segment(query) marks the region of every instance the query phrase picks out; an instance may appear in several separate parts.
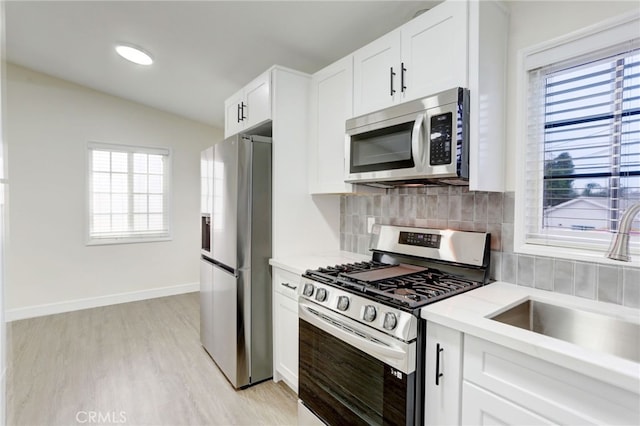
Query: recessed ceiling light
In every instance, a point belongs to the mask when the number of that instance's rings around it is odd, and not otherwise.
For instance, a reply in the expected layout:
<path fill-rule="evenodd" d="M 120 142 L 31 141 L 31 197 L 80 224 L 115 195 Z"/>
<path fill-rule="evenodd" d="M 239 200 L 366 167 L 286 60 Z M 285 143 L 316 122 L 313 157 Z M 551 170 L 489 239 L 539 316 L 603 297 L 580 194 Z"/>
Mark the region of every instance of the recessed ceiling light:
<path fill-rule="evenodd" d="M 118 54 L 124 58 L 134 63 L 141 65 L 150 65 L 154 62 L 150 55 L 139 48 L 131 45 L 120 44 L 115 47 Z"/>

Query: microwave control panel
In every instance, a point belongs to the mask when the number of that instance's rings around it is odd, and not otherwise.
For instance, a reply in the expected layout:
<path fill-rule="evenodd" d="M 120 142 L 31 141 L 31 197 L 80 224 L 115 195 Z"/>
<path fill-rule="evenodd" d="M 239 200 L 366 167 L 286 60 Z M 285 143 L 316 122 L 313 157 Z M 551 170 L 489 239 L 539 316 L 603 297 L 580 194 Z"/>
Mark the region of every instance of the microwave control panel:
<path fill-rule="evenodd" d="M 430 146 L 430 165 L 434 166 L 450 164 L 452 159 L 452 145 L 451 140 L 453 129 L 453 114 L 450 112 L 431 116 L 430 121 L 430 132 L 429 136 Z"/>

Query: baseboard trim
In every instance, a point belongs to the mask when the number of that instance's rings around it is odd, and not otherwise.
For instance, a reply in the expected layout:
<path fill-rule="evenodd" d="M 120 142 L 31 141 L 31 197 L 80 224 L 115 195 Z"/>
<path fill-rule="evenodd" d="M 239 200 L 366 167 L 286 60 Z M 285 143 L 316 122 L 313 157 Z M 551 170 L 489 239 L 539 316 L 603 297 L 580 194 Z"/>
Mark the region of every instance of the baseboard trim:
<path fill-rule="evenodd" d="M 6 310 L 4 319 L 8 322 L 24 319 L 79 310 L 117 304 L 156 298 L 181 294 L 199 291 L 201 285 L 198 282 L 131 292 L 121 293 L 90 298 L 79 299 L 55 303 L 38 305 L 21 308 Z"/>

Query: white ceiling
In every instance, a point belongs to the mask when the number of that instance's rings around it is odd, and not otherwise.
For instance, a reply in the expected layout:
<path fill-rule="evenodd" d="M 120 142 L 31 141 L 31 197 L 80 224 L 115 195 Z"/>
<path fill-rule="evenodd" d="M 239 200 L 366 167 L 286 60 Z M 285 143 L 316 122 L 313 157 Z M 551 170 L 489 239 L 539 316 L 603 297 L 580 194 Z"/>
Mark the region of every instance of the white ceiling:
<path fill-rule="evenodd" d="M 104 1 L 7 1 L 5 5 L 6 33 L 6 55 L 8 61 L 111 94 L 212 125 L 224 127 L 224 100 L 274 63 L 311 74 L 411 19 L 418 10 L 431 7 L 440 1 L 328 1 Z M 155 62 L 150 68 L 132 64 L 117 56 L 113 46 L 118 42 L 127 42 L 142 47 L 154 56 Z"/>

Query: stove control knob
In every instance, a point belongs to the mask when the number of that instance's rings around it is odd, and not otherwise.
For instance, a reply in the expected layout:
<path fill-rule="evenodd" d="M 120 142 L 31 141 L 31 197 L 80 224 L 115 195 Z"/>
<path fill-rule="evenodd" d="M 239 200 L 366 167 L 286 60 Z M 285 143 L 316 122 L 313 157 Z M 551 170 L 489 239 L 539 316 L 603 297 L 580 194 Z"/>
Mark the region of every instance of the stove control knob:
<path fill-rule="evenodd" d="M 363 319 L 368 322 L 372 322 L 376 317 L 376 308 L 372 305 L 366 305 L 364 309 L 364 312 Z"/>
<path fill-rule="evenodd" d="M 313 284 L 309 283 L 305 283 L 303 290 L 303 295 L 307 297 L 311 297 L 312 296 L 314 292 L 314 288 Z"/>
<path fill-rule="evenodd" d="M 318 288 L 316 292 L 315 299 L 315 300 L 319 302 L 323 302 L 325 301 L 327 297 L 327 293 L 326 289 L 322 288 Z"/>
<path fill-rule="evenodd" d="M 339 296 L 337 306 L 338 309 L 342 311 L 346 311 L 348 309 L 349 305 L 349 298 L 346 296 Z"/>
<path fill-rule="evenodd" d="M 387 312 L 385 315 L 384 320 L 383 327 L 388 330 L 392 330 L 396 327 L 397 323 L 397 319 L 395 314 L 391 312 Z"/>

